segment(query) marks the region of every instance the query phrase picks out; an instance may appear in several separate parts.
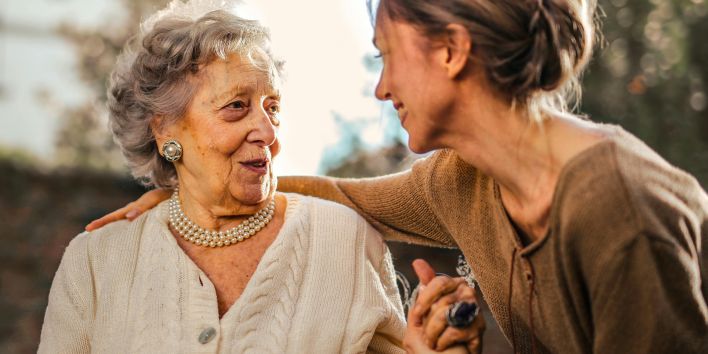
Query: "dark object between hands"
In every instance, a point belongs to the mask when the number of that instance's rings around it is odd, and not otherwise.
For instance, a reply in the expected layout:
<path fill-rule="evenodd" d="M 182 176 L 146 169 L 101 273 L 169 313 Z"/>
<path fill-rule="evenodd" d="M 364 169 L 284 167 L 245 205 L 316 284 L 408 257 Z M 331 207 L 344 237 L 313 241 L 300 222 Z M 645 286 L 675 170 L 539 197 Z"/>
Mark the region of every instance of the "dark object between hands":
<path fill-rule="evenodd" d="M 479 308 L 476 303 L 466 302 L 458 302 L 450 305 L 448 309 L 446 318 L 448 323 L 451 327 L 460 328 L 464 328 L 470 326 L 479 312 Z"/>

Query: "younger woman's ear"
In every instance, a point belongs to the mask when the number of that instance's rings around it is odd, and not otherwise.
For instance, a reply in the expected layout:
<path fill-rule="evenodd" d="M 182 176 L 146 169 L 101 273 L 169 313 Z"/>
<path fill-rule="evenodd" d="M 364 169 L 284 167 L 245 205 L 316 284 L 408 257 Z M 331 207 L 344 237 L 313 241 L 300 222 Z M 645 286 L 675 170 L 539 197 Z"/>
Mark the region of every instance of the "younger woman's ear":
<path fill-rule="evenodd" d="M 448 24 L 443 39 L 443 44 L 447 51 L 447 56 L 445 64 L 448 77 L 453 79 L 459 76 L 463 71 L 468 63 L 471 52 L 472 44 L 472 40 L 468 31 L 465 27 L 458 24 Z"/>

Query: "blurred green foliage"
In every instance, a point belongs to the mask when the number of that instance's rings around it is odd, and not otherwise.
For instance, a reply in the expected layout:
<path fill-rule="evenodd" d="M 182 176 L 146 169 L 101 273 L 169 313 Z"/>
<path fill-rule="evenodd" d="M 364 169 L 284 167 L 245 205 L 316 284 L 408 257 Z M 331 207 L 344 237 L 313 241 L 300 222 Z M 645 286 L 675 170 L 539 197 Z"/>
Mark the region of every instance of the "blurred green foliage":
<path fill-rule="evenodd" d="M 0 145 L 0 161 L 7 161 L 19 166 L 41 166 L 41 161 L 38 157 L 31 153 L 23 149 L 18 148 L 9 146 Z"/>
<path fill-rule="evenodd" d="M 605 13 L 602 30 L 604 38 L 584 79 L 584 98 L 581 110 L 589 114 L 592 120 L 619 124 L 636 135 L 669 161 L 696 176 L 704 187 L 708 186 L 708 44 L 704 36 L 708 31 L 708 3 L 704 0 L 601 0 L 600 4 Z"/>
<path fill-rule="evenodd" d="M 73 46 L 77 59 L 77 70 L 80 80 L 89 87 L 92 94 L 82 105 L 64 107 L 60 115 L 61 125 L 57 133 L 55 162 L 61 167 L 77 167 L 97 170 L 126 171 L 120 150 L 113 141 L 111 133 L 108 128 L 108 113 L 106 107 L 106 95 L 110 73 L 116 62 L 116 58 L 126 41 L 135 33 L 141 19 L 165 6 L 168 0 L 121 0 L 126 11 L 125 22 L 119 23 L 109 21 L 106 25 L 94 29 L 77 27 L 70 23 L 63 24 L 55 31 Z"/>

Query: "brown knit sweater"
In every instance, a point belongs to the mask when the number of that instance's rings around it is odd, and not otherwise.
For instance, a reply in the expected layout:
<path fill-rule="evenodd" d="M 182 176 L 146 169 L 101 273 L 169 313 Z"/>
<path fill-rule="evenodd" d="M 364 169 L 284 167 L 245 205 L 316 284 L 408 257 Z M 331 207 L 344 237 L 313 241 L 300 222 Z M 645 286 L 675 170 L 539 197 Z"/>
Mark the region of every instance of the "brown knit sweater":
<path fill-rule="evenodd" d="M 503 207 L 496 182 L 464 162 L 452 151 L 439 151 L 402 173 L 372 179 L 338 179 L 318 177 L 292 177 L 280 179 L 280 190 L 312 195 L 342 203 L 355 209 L 372 223 L 387 239 L 433 245 L 458 246 L 466 257 L 495 318 L 517 353 L 708 353 L 708 197 L 694 178 L 670 165 L 640 141 L 617 126 L 613 136 L 574 157 L 562 170 L 556 189 L 550 214 L 550 229 L 545 236 L 527 246 L 521 242 Z"/>

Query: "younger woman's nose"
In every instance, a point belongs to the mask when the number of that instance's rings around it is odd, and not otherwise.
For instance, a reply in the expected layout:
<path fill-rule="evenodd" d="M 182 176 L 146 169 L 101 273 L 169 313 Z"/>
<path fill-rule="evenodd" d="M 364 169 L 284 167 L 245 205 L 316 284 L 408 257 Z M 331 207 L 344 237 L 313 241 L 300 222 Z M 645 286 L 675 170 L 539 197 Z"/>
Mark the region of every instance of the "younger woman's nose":
<path fill-rule="evenodd" d="M 376 98 L 382 101 L 389 100 L 391 99 L 391 95 L 387 88 L 385 86 L 384 80 L 383 73 L 382 73 L 376 86 L 375 93 Z"/>

